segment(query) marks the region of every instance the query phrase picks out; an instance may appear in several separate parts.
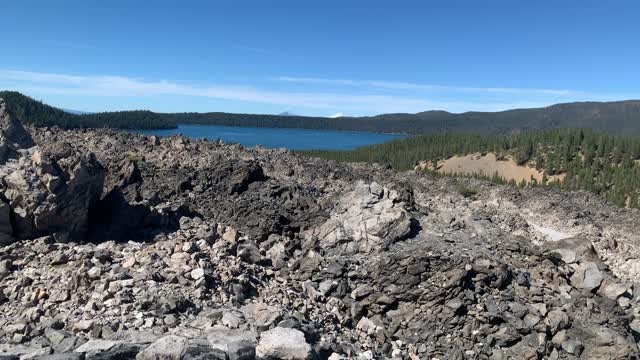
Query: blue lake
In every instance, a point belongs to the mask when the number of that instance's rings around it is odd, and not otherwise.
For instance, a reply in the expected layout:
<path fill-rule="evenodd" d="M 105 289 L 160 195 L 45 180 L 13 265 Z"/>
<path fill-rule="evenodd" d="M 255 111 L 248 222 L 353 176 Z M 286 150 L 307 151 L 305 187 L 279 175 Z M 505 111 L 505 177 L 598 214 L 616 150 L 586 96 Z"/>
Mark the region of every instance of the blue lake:
<path fill-rule="evenodd" d="M 384 142 L 405 137 L 405 135 L 393 134 L 383 134 L 360 132 L 332 131 L 299 129 L 275 128 L 238 127 L 205 125 L 192 125 L 180 124 L 176 129 L 154 130 L 141 130 L 135 131 L 148 135 L 170 136 L 179 134 L 194 139 L 206 138 L 210 140 L 221 140 L 232 143 L 239 143 L 248 147 L 259 145 L 269 148 L 287 148 L 293 150 L 308 150 L 312 149 L 335 150 L 349 150 L 357 147 Z"/>

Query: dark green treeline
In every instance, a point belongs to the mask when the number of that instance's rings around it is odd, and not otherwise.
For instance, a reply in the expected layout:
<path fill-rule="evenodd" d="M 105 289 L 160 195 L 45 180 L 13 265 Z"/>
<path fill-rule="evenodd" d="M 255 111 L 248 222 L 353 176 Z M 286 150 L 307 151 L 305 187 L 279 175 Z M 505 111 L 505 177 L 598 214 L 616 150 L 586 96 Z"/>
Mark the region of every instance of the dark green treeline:
<path fill-rule="evenodd" d="M 16 92 L 5 91 L 0 93 L 0 96 L 5 102 L 8 108 L 14 115 L 19 120 L 24 123 L 40 127 L 51 127 L 56 126 L 67 129 L 74 128 L 102 128 L 133 129 L 145 129 L 174 128 L 175 126 L 170 120 L 157 117 L 155 113 L 148 111 L 130 111 L 84 114 L 72 114 L 40 102 Z"/>
<path fill-rule="evenodd" d="M 455 114 L 442 111 L 427 111 L 414 114 L 405 113 L 387 114 L 365 117 L 345 117 L 337 118 L 227 113 L 219 112 L 197 113 L 159 113 L 148 111 L 133 111 L 111 112 L 78 115 L 69 113 L 44 104 L 17 92 L 0 91 L 0 97 L 4 98 L 11 109 L 23 122 L 41 126 L 57 126 L 65 128 L 100 128 L 105 127 L 129 129 L 174 128 L 179 124 L 189 124 L 279 128 L 289 128 L 415 134 L 443 132 L 498 133 L 510 133 L 514 131 L 554 128 L 590 128 L 617 134 L 640 134 L 640 101 L 635 100 L 612 102 L 587 102 L 560 104 L 542 108 L 512 110 L 497 112 L 470 112 Z"/>
<path fill-rule="evenodd" d="M 448 133 L 421 135 L 380 144 L 357 148 L 351 151 L 305 151 L 300 153 L 304 155 L 349 162 L 372 162 L 389 165 L 398 170 L 413 169 L 420 161 L 429 161 L 433 163 L 457 155 L 493 152 L 501 156 L 510 156 L 520 164 L 526 164 L 544 172 L 543 184 L 533 184 L 559 187 L 563 189 L 583 189 L 599 194 L 619 206 L 639 207 L 638 194 L 640 190 L 640 137 L 617 136 L 585 129 L 550 129 L 552 130 L 532 131 L 509 135 L 489 135 Z M 547 180 L 547 176 L 565 174 L 564 181 L 551 182 Z M 485 176 L 479 174 L 475 176 L 501 183 L 508 182 L 496 176 Z"/>

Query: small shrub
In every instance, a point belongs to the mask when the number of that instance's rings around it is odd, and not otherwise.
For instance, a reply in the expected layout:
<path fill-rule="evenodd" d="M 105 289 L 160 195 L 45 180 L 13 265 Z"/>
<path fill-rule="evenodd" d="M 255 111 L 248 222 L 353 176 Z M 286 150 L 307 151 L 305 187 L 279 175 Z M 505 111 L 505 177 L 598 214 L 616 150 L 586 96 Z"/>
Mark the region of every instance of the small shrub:
<path fill-rule="evenodd" d="M 461 185 L 458 187 L 458 191 L 463 197 L 467 198 L 471 198 L 477 195 L 478 191 L 475 189 Z"/>
<path fill-rule="evenodd" d="M 139 164 L 141 160 L 141 158 L 139 155 L 129 152 L 127 155 L 128 160 L 136 164 Z"/>

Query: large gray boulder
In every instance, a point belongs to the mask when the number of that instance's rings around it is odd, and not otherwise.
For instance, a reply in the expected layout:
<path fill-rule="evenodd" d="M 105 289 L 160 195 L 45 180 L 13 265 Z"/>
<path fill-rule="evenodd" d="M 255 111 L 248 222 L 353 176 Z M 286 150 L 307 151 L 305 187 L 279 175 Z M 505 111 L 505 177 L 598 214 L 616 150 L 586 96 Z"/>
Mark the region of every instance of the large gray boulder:
<path fill-rule="evenodd" d="M 556 241 L 545 242 L 543 246 L 551 257 L 558 259 L 567 264 L 571 264 L 591 261 L 595 262 L 599 262 L 600 260 L 590 240 L 584 238 L 576 237 L 574 238 L 567 238 Z"/>
<path fill-rule="evenodd" d="M 596 288 L 598 288 L 604 279 L 604 274 L 599 268 L 598 263 L 594 262 L 584 262 L 579 265 L 570 279 L 573 286 L 580 289 L 585 289 L 591 291 Z"/>
<path fill-rule="evenodd" d="M 301 331 L 290 328 L 277 327 L 273 329 L 262 333 L 256 351 L 256 355 L 260 358 L 291 360 L 303 360 L 312 358 L 312 350 L 310 345 L 306 341 L 304 335 Z"/>
<path fill-rule="evenodd" d="M 543 247 L 547 254 L 552 258 L 570 266 L 573 272 L 570 278 L 570 282 L 575 288 L 590 291 L 599 288 L 606 278 L 605 287 L 601 292 L 603 295 L 614 299 L 620 296 L 626 291 L 628 287 L 612 277 L 604 271 L 606 267 L 588 239 L 576 237 L 564 239 L 558 241 L 545 243 Z"/>
<path fill-rule="evenodd" d="M 281 310 L 277 307 L 273 306 L 263 303 L 250 304 L 246 305 L 242 308 L 245 318 L 249 320 L 258 330 L 267 330 L 270 326 L 278 321 L 281 317 Z"/>
<path fill-rule="evenodd" d="M 237 329 L 232 329 L 222 326 L 217 325 L 212 328 L 207 330 L 207 339 L 211 347 L 223 351 L 229 358 L 242 359 L 247 353 L 255 352 L 256 337 L 257 337 L 256 333 L 252 331 Z"/>
<path fill-rule="evenodd" d="M 354 190 L 343 196 L 332 212 L 330 218 L 320 227 L 309 230 L 304 234 L 307 240 L 318 239 L 320 246 L 326 249 L 336 249 L 344 254 L 367 253 L 386 249 L 390 244 L 410 234 L 413 219 L 407 209 L 408 205 L 399 192 L 374 182 L 369 184 L 359 181 Z"/>
<path fill-rule="evenodd" d="M 174 335 L 168 335 L 157 340 L 141 352 L 137 354 L 136 359 L 139 360 L 180 360 L 185 353 L 187 348 L 187 338 Z"/>

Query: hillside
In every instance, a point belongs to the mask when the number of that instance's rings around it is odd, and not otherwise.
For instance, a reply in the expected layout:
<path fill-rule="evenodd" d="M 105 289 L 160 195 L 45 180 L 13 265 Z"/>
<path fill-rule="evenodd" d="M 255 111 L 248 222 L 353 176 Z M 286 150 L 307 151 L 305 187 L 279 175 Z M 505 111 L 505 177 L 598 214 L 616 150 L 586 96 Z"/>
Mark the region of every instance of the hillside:
<path fill-rule="evenodd" d="M 127 129 L 174 128 L 180 123 L 189 124 L 239 126 L 278 128 L 292 128 L 414 134 L 444 132 L 508 133 L 522 130 L 556 128 L 590 128 L 618 134 L 640 133 L 640 101 L 636 100 L 613 102 L 587 102 L 559 104 L 543 108 L 520 109 L 497 112 L 471 112 L 455 114 L 444 111 L 427 111 L 414 114 L 385 114 L 368 117 L 340 117 L 334 118 L 287 115 L 238 114 L 219 112 L 197 113 L 157 113 L 149 111 L 130 111 L 81 114 L 71 114 L 44 104 L 19 93 L 18 92 L 0 92 L 0 97 L 5 98 L 8 108 L 12 110 L 21 121 L 39 126 L 59 126 L 65 128 L 94 128 L 105 127 Z"/>
<path fill-rule="evenodd" d="M 503 157 L 508 157 L 514 160 L 515 164 L 534 168 L 543 177 L 530 183 L 534 184 L 547 185 L 569 190 L 584 189 L 603 196 L 617 205 L 637 207 L 640 188 L 640 137 L 617 136 L 591 130 L 571 129 L 556 129 L 554 130 L 531 131 L 516 134 L 502 135 L 457 134 L 453 133 L 421 135 L 380 144 L 358 148 L 351 151 L 308 151 L 300 153 L 310 156 L 349 162 L 372 162 L 389 165 L 398 170 L 410 170 L 421 164 L 420 168 L 427 171 L 440 169 L 444 165 L 442 161 L 457 156 L 479 153 L 484 154 L 491 152 Z M 459 168 L 449 171 L 449 175 L 470 175 L 489 179 L 497 183 L 516 182 L 511 178 L 503 178 L 500 174 L 475 171 L 470 168 L 478 164 L 468 163 L 468 169 Z"/>
<path fill-rule="evenodd" d="M 470 112 L 455 114 L 444 111 L 428 111 L 415 114 L 388 114 L 380 115 L 369 118 L 373 121 L 387 124 L 399 119 L 413 124 L 418 128 L 425 128 L 450 131 L 506 133 L 518 129 L 522 130 L 556 128 L 591 128 L 621 134 L 640 133 L 640 99 L 614 102 L 581 102 L 558 104 L 542 108 L 519 109 L 497 112 Z"/>
<path fill-rule="evenodd" d="M 394 114 L 385 114 L 368 117 L 343 117 L 335 118 L 217 113 L 194 113 L 158 114 L 176 123 L 209 124 L 235 126 L 318 129 L 415 134 L 450 131 L 455 132 L 502 133 L 534 129 L 561 128 L 590 128 L 618 134 L 640 133 L 640 100 L 615 102 L 588 102 L 559 104 L 544 108 L 520 109 L 498 112 L 471 112 L 455 114 L 444 111 L 427 111 L 415 114 L 402 113 Z"/>
<path fill-rule="evenodd" d="M 3 91 L 0 94 L 0 99 L 4 99 L 7 109 L 13 113 L 16 118 L 25 124 L 29 124 L 40 127 L 49 127 L 56 126 L 67 129 L 76 128 L 103 128 L 105 127 L 119 129 L 147 129 L 172 128 L 176 126 L 166 119 L 157 116 L 157 114 L 147 111 L 127 111 L 121 112 L 87 113 L 83 114 L 73 113 L 56 108 L 26 96 L 17 92 Z"/>

